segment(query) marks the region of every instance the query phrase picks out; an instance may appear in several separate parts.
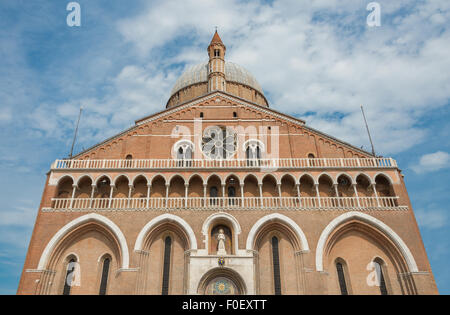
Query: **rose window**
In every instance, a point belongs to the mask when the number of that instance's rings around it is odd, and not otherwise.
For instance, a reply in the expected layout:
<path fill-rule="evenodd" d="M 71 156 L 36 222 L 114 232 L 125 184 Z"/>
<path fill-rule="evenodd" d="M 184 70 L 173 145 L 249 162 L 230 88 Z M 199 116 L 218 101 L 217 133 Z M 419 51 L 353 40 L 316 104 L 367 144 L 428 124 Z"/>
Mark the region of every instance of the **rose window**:
<path fill-rule="evenodd" d="M 228 159 L 232 157 L 236 152 L 237 146 L 237 135 L 231 128 L 219 127 L 214 126 L 208 128 L 204 131 L 201 145 L 203 154 L 210 159 Z"/>

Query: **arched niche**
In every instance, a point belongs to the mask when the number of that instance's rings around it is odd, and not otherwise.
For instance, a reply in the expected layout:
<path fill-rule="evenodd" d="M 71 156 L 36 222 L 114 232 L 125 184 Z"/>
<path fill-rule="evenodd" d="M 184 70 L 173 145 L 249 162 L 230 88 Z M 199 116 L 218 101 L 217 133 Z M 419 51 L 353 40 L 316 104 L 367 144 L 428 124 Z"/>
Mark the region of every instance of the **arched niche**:
<path fill-rule="evenodd" d="M 50 270 L 52 275 L 50 280 L 42 286 L 39 294 L 63 294 L 67 271 L 67 262 L 70 257 L 76 257 L 75 261 L 78 265 L 77 273 L 79 272 L 80 278 L 78 284 L 71 288 L 70 294 L 98 294 L 101 274 L 98 257 L 108 255 L 111 259 L 111 269 L 115 274 L 119 269 L 128 268 L 128 250 L 125 239 L 117 226 L 106 218 L 98 215 L 87 215 L 71 222 L 58 231 L 48 244 L 41 257 L 38 268 L 40 270 Z M 109 287 L 111 293 L 118 292 L 118 288 L 112 279 Z"/>
<path fill-rule="evenodd" d="M 227 213 L 217 213 L 208 217 L 205 221 L 202 227 L 202 233 L 205 240 L 205 244 L 207 244 L 206 250 L 209 255 L 216 255 L 218 242 L 217 241 L 217 235 L 220 229 L 222 228 L 226 237 L 226 241 L 225 243 L 226 247 L 227 255 L 237 255 L 239 252 L 239 248 L 238 237 L 241 232 L 241 228 L 239 223 L 235 217 Z"/>
<path fill-rule="evenodd" d="M 332 221 L 320 237 L 316 251 L 316 270 L 325 271 L 329 274 L 328 281 L 328 289 L 330 294 L 340 294 L 337 275 L 334 271 L 336 258 L 343 259 L 346 263 L 348 278 L 352 282 L 347 285 L 352 288 L 354 294 L 380 294 L 379 288 L 369 284 L 368 280 L 373 268 L 370 267 L 375 257 L 379 257 L 385 263 L 384 270 L 386 278 L 397 280 L 391 282 L 391 292 L 395 294 L 415 294 L 416 290 L 412 279 L 401 275 L 417 272 L 417 266 L 409 250 L 399 236 L 382 222 L 365 214 L 354 213 L 341 216 Z"/>

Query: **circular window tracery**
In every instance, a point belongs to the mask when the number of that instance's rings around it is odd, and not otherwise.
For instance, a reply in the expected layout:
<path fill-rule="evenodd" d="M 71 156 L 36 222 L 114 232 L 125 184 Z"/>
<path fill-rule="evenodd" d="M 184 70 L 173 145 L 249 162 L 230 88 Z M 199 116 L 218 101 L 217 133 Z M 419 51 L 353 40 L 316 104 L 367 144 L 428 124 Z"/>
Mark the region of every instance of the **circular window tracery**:
<path fill-rule="evenodd" d="M 237 135 L 231 128 L 214 126 L 206 128 L 203 134 L 201 146 L 202 151 L 204 155 L 210 159 L 216 160 L 229 159 L 235 155 L 237 148 Z"/>

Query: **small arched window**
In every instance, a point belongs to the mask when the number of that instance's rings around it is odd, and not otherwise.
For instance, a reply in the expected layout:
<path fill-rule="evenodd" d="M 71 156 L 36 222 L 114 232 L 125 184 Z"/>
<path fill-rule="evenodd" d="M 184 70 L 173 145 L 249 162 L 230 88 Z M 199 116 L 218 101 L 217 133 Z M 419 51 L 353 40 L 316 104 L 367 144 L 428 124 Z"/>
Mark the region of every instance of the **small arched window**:
<path fill-rule="evenodd" d="M 183 142 L 177 144 L 174 149 L 175 149 L 179 167 L 189 167 L 192 165 L 192 161 L 193 145 L 191 142 L 187 141 L 183 141 Z"/>
<path fill-rule="evenodd" d="M 273 266 L 274 286 L 275 295 L 281 295 L 281 283 L 280 270 L 279 249 L 279 242 L 278 238 L 274 236 L 272 239 L 272 252 Z"/>
<path fill-rule="evenodd" d="M 315 157 L 315 155 L 311 153 L 309 154 L 308 155 L 309 160 L 310 159 L 314 159 Z"/>
<path fill-rule="evenodd" d="M 383 262 L 378 260 L 374 260 L 374 265 L 377 277 L 377 281 L 379 286 L 381 295 L 388 295 L 388 293 L 387 289 L 386 282 L 383 270 Z"/>
<path fill-rule="evenodd" d="M 76 262 L 75 258 L 72 258 L 68 263 L 66 269 L 66 275 L 64 279 L 64 284 L 63 295 L 70 295 L 71 288 L 73 280 L 73 278 L 75 275 Z"/>
<path fill-rule="evenodd" d="M 348 295 L 348 291 L 346 279 L 345 275 L 344 268 L 343 264 L 341 262 L 337 262 L 336 265 L 336 267 L 338 278 L 341 294 L 342 295 Z"/>
<path fill-rule="evenodd" d="M 262 152 L 261 145 L 259 142 L 255 141 L 250 141 L 247 146 L 246 151 L 247 166 L 260 166 L 262 156 Z"/>
<path fill-rule="evenodd" d="M 108 280 L 110 265 L 111 260 L 109 258 L 105 258 L 103 262 L 102 274 L 101 279 L 99 294 L 100 295 L 106 295 Z"/>
<path fill-rule="evenodd" d="M 169 293 L 169 289 L 170 271 L 171 251 L 172 239 L 168 236 L 167 238 L 166 236 L 164 243 L 165 243 L 164 252 L 164 261 L 163 270 L 162 291 L 162 295 L 168 295 Z"/>

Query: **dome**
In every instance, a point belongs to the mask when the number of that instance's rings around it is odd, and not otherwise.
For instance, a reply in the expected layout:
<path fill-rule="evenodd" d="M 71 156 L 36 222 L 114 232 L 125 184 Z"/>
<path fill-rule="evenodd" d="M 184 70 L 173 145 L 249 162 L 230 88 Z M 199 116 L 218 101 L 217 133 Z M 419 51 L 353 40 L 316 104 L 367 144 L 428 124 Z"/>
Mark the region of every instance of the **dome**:
<path fill-rule="evenodd" d="M 185 71 L 176 82 L 171 92 L 171 96 L 172 96 L 179 91 L 189 86 L 200 83 L 208 83 L 208 62 L 205 62 L 194 66 Z M 245 85 L 250 87 L 257 91 L 263 95 L 263 91 L 260 85 L 252 74 L 240 65 L 230 62 L 225 62 L 225 77 L 227 82 L 233 82 Z"/>

